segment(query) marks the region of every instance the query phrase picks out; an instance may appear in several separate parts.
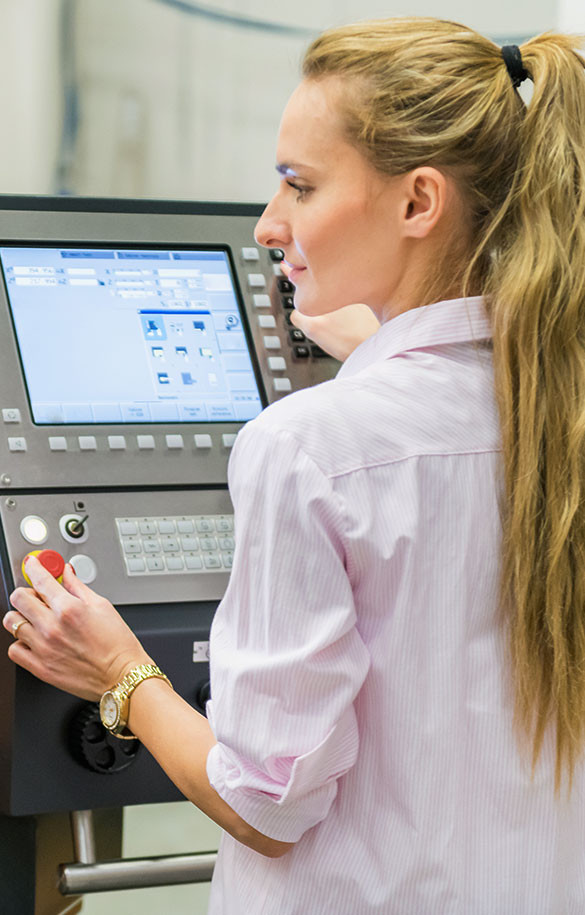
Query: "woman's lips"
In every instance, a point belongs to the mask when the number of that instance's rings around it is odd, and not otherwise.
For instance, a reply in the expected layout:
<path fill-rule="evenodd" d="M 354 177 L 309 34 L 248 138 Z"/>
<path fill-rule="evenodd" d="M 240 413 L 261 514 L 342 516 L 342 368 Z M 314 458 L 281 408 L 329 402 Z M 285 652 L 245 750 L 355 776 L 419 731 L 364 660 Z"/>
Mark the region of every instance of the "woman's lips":
<path fill-rule="evenodd" d="M 304 267 L 300 267 L 291 265 L 287 265 L 291 268 L 288 274 L 288 278 L 291 282 L 295 283 L 296 279 L 307 269 Z"/>

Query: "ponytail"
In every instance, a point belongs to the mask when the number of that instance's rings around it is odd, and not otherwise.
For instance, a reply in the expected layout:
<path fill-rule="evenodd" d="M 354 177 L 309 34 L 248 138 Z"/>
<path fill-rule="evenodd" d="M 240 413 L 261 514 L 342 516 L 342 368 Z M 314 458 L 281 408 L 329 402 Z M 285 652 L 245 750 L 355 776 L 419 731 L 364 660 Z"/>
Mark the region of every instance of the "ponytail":
<path fill-rule="evenodd" d="M 464 294 L 484 293 L 493 324 L 496 391 L 501 421 L 505 499 L 503 521 L 501 604 L 508 632 L 518 731 L 531 743 L 533 773 L 549 726 L 556 732 L 556 790 L 565 771 L 571 782 L 575 765 L 585 746 L 585 80 L 583 59 L 568 36 L 546 33 L 521 46 L 522 64 L 533 82 L 533 97 L 526 106 L 514 86 L 499 47 L 467 27 L 433 18 L 382 20 L 334 29 L 321 35 L 307 50 L 302 73 L 310 80 L 332 75 L 353 81 L 340 100 L 347 135 L 381 173 L 398 176 L 424 164 L 448 170 L 459 184 L 471 218 L 474 251 L 468 253 L 460 279 Z M 437 301 L 435 277 L 419 303 Z M 442 279 L 444 289 L 452 288 L 453 256 Z"/>
<path fill-rule="evenodd" d="M 510 192 L 491 228 L 495 254 L 485 285 L 493 327 L 495 379 L 500 415 L 506 489 L 503 532 L 502 604 L 508 615 L 511 653 L 516 692 L 516 716 L 522 732 L 532 736 L 532 763 L 535 768 L 548 724 L 554 722 L 556 733 L 556 789 L 565 768 L 571 780 L 575 764 L 585 744 L 585 80 L 583 59 L 573 51 L 569 37 L 548 34 L 527 42 L 521 49 L 523 64 L 534 82 L 533 96 L 518 124 L 518 162 Z"/>

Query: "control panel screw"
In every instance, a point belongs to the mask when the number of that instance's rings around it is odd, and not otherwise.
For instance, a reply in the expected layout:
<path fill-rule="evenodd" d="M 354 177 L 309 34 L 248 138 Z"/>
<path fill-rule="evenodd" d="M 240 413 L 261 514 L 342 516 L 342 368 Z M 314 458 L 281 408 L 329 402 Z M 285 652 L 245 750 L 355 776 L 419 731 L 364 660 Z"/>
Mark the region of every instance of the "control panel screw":
<path fill-rule="evenodd" d="M 0 483 L 5 486 L 9 486 L 10 485 L 12 481 L 11 476 L 5 473 L 0 476 Z"/>
<path fill-rule="evenodd" d="M 17 504 L 16 500 L 12 498 L 9 498 L 5 500 L 5 506 L 7 509 L 12 511 L 16 508 Z"/>

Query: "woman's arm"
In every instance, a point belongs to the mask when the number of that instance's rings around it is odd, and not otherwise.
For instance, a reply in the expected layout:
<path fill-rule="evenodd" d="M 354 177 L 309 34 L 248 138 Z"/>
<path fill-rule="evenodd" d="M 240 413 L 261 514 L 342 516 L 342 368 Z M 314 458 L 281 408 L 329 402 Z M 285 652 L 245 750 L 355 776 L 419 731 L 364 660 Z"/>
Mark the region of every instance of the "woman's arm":
<path fill-rule="evenodd" d="M 24 617 L 28 621 L 18 629 L 18 637 L 9 647 L 9 658 L 44 681 L 73 694 L 92 701 L 98 701 L 103 692 L 116 684 L 135 666 L 153 662 L 137 638 L 110 603 L 78 580 L 70 566 L 66 567 L 61 587 L 33 556 L 27 563 L 27 573 L 35 589 L 17 588 L 10 599 L 14 608 L 5 615 L 3 623 L 8 631 Z M 161 679 L 150 679 L 141 683 L 131 695 L 128 726 L 152 754 L 173 782 L 187 798 L 241 843 L 268 857 L 279 857 L 295 844 L 275 840 L 254 829 L 227 804 L 210 785 L 206 770 L 207 756 L 216 741 L 207 719 L 197 712 Z"/>

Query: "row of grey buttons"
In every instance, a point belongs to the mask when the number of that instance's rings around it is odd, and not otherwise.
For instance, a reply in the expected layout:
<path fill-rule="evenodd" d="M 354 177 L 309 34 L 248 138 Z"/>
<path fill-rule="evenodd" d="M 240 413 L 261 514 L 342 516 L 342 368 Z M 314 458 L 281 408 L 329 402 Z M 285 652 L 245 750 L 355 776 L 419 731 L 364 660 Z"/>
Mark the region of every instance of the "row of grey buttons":
<path fill-rule="evenodd" d="M 69 440 L 63 436 L 48 436 L 48 442 L 50 450 L 60 452 L 67 451 L 74 447 L 74 440 Z M 167 450 L 182 450 L 185 446 L 184 436 L 177 434 L 169 434 L 164 436 L 162 444 Z M 94 436 L 77 436 L 77 443 L 80 451 L 98 451 L 98 439 Z M 125 451 L 128 446 L 126 436 L 122 435 L 107 436 L 107 447 L 112 451 Z M 136 435 L 136 442 L 139 450 L 156 450 L 157 444 L 154 435 Z M 24 436 L 8 437 L 8 446 L 10 451 L 21 452 L 27 451 L 27 442 Z M 193 438 L 195 449 L 210 449 L 213 445 L 212 435 L 207 434 L 195 434 Z M 223 447 L 232 448 L 236 437 L 236 433 L 225 433 L 221 437 Z"/>
<path fill-rule="evenodd" d="M 156 518 L 116 519 L 119 535 L 128 573 L 132 575 L 162 572 L 203 572 L 228 570 L 232 567 L 234 546 L 233 531 L 233 516 L 201 516 L 173 518 Z"/>

